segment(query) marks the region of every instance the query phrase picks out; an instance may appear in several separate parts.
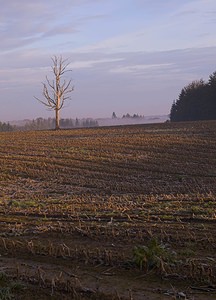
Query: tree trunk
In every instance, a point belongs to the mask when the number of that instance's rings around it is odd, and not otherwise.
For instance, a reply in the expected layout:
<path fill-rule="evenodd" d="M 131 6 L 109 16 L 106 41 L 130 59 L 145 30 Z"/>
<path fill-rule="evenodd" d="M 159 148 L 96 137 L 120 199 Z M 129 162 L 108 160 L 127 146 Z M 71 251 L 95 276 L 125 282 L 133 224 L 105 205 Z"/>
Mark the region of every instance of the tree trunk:
<path fill-rule="evenodd" d="M 58 73 L 56 76 L 56 83 L 55 81 L 56 86 L 55 91 L 56 89 L 56 102 L 55 109 L 56 119 L 56 123 L 55 130 L 59 130 L 60 128 L 60 122 L 59 117 L 60 105 L 61 101 L 60 92 L 59 86 L 60 88 L 60 76 Z"/>
<path fill-rule="evenodd" d="M 60 128 L 60 122 L 59 115 L 59 111 L 56 107 L 55 112 L 55 116 L 56 114 L 55 121 L 55 130 L 59 130 Z"/>

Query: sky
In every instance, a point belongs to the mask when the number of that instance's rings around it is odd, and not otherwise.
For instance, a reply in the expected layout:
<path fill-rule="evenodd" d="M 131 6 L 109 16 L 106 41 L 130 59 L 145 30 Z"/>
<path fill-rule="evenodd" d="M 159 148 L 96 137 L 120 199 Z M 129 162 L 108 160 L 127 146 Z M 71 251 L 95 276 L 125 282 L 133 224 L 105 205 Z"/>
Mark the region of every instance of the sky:
<path fill-rule="evenodd" d="M 216 0 L 69 0 L 59 1 L 55 0 L 0 0 L 0 88 L 1 98 L 0 121 L 7 121 L 29 119 L 40 117 L 54 117 L 54 112 L 50 111 L 33 97 L 43 98 L 42 93 L 42 82 L 46 81 L 46 76 L 52 80 L 52 62 L 51 58 L 55 55 L 68 59 L 69 67 L 72 71 L 66 73 L 66 80 L 72 79 L 74 90 L 61 113 L 61 118 L 102 118 L 111 117 L 113 112 L 119 117 L 127 113 L 132 114 L 137 113 L 145 116 L 154 115 L 168 115 L 173 101 L 178 98 L 181 89 L 192 81 L 201 79 L 208 80 L 209 75 L 216 71 Z"/>

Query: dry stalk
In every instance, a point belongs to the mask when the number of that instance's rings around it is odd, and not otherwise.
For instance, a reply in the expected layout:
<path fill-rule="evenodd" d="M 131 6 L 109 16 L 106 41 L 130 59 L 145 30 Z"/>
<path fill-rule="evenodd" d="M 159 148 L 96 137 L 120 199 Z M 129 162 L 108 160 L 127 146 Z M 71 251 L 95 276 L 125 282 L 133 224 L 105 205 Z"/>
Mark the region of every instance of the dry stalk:
<path fill-rule="evenodd" d="M 16 277 L 19 278 L 20 274 L 20 267 L 18 263 L 16 263 Z"/>
<path fill-rule="evenodd" d="M 38 274 L 38 278 L 39 284 L 43 283 L 41 284 L 45 285 L 45 281 L 43 277 L 43 276 L 45 273 L 46 272 L 42 270 L 41 267 L 38 267 L 37 270 Z"/>
<path fill-rule="evenodd" d="M 133 296 L 132 291 L 133 290 L 129 289 L 129 300 L 134 300 Z"/>
<path fill-rule="evenodd" d="M 63 249 L 64 247 L 64 252 L 68 252 L 65 254 L 65 256 L 70 257 L 71 257 L 71 251 L 69 247 L 64 243 L 62 245 Z"/>
<path fill-rule="evenodd" d="M 3 237 L 2 240 L 5 250 L 8 250 L 5 239 Z"/>
<path fill-rule="evenodd" d="M 56 288 L 56 285 L 55 278 L 52 278 L 51 283 L 51 296 L 53 296 L 54 292 L 54 288 Z"/>
<path fill-rule="evenodd" d="M 32 254 L 34 255 L 35 254 L 34 245 L 33 241 L 31 239 L 31 241 L 27 243 L 27 248 L 31 253 Z"/>
<path fill-rule="evenodd" d="M 54 248 L 53 244 L 50 242 L 49 243 L 49 244 L 48 248 L 49 246 L 48 251 L 49 256 L 53 256 L 54 254 L 55 249 Z"/>

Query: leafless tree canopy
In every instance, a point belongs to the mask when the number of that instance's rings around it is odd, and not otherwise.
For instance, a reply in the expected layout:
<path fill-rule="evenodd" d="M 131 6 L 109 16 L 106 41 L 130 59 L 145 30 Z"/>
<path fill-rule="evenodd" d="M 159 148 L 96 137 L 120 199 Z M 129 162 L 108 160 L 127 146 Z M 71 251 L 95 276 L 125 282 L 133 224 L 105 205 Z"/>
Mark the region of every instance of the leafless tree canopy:
<path fill-rule="evenodd" d="M 35 96 L 36 99 L 47 107 L 51 109 L 55 110 L 56 122 L 56 129 L 59 129 L 59 112 L 63 107 L 65 103 L 66 100 L 70 99 L 70 95 L 69 95 L 74 89 L 73 85 L 71 80 L 67 81 L 68 80 L 63 79 L 63 75 L 67 72 L 71 72 L 73 70 L 68 69 L 69 64 L 67 58 L 65 61 L 61 56 L 59 57 L 55 56 L 51 58 L 53 63 L 52 70 L 54 75 L 54 79 L 52 81 L 48 79 L 47 75 L 46 78 L 46 83 L 42 82 L 43 88 L 43 95 L 45 99 L 46 100 L 42 100 L 36 97 Z"/>

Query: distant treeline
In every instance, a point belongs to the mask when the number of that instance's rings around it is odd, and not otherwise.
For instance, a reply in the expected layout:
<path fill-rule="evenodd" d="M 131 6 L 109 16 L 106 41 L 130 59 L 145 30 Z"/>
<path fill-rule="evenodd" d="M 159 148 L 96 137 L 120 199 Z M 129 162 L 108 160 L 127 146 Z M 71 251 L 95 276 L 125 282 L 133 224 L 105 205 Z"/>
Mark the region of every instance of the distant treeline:
<path fill-rule="evenodd" d="M 207 120 L 216 120 L 216 72 L 209 76 L 209 77 L 208 83 L 201 79 L 201 80 L 194 81 L 182 89 L 180 94 L 177 100 L 173 102 L 170 113 L 170 121 L 176 122 L 179 121 L 184 121 Z"/>
<path fill-rule="evenodd" d="M 127 114 L 122 116 L 122 118 L 144 118 L 144 116 L 136 114 L 130 115 L 128 112 Z"/>
<path fill-rule="evenodd" d="M 55 127 L 55 119 L 53 118 L 43 119 L 45 118 L 35 118 L 37 119 L 23 121 L 21 125 L 18 124 L 13 126 L 9 123 L 4 123 L 0 122 L 0 131 L 17 131 L 24 130 L 22 131 L 33 130 L 41 130 L 54 129 Z M 84 127 L 95 127 L 99 126 L 97 120 L 91 119 L 89 118 L 85 119 L 81 119 L 75 118 L 77 119 L 66 118 L 68 119 L 61 119 L 60 122 L 60 126 L 62 129 Z"/>
<path fill-rule="evenodd" d="M 0 122 L 0 132 L 4 132 L 13 131 L 14 130 L 14 126 L 13 126 L 8 123 L 4 123 Z"/>
<path fill-rule="evenodd" d="M 17 129 L 26 130 L 39 130 L 54 129 L 55 127 L 55 119 L 53 118 L 43 119 L 45 118 L 39 118 L 35 119 L 26 121 L 25 125 L 21 126 L 16 126 Z M 98 126 L 98 122 L 95 120 L 89 118 L 87 119 L 80 119 L 76 118 L 76 119 L 67 118 L 65 119 L 61 119 L 60 122 L 60 128 L 65 129 L 69 128 L 82 127 L 96 127 Z"/>
<path fill-rule="evenodd" d="M 142 115 L 135 114 L 131 115 L 128 113 L 126 114 L 125 114 L 121 117 L 124 118 L 144 118 L 144 116 Z M 112 117 L 114 119 L 118 118 L 115 112 L 113 112 Z"/>

